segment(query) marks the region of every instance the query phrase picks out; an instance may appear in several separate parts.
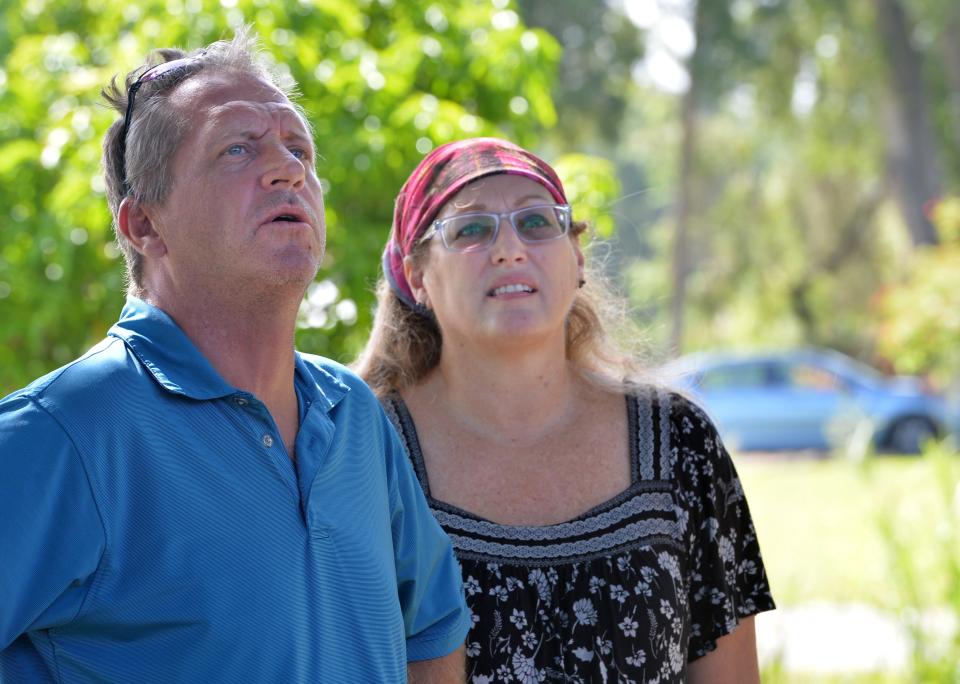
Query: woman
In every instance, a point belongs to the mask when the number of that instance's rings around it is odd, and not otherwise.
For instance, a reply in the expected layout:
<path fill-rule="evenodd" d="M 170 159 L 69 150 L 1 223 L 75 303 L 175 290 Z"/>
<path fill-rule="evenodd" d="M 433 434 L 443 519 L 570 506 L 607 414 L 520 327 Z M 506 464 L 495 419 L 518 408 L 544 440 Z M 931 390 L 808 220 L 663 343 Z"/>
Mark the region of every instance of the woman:
<path fill-rule="evenodd" d="M 577 239 L 586 226 L 572 221 L 561 181 L 544 161 L 509 142 L 485 137 L 439 146 L 420 163 L 398 196 L 391 237 L 385 249 L 378 308 L 371 338 L 358 363 L 360 373 L 380 396 L 406 444 L 433 513 L 450 536 L 459 557 L 474 624 L 467 641 L 468 681 L 671 682 L 759 682 L 752 615 L 774 608 L 740 482 L 712 424 L 698 408 L 676 394 L 626 378 L 630 368 L 607 347 L 595 305 L 584 286 L 584 257 Z"/>

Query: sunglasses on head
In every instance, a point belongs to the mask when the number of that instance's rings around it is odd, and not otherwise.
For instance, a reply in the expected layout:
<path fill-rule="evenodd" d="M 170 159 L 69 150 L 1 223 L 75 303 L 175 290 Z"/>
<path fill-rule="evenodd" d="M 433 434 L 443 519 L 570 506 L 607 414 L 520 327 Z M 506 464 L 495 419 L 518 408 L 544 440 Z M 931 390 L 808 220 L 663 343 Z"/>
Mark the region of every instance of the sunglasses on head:
<path fill-rule="evenodd" d="M 142 85 L 186 69 L 192 64 L 201 60 L 205 53 L 201 52 L 194 56 L 180 58 L 164 62 L 144 71 L 128 89 L 128 100 L 120 136 L 121 151 L 120 149 L 121 182 L 125 195 L 130 191 L 127 179 L 125 158 L 127 137 L 132 118 L 132 115 L 136 94 Z"/>

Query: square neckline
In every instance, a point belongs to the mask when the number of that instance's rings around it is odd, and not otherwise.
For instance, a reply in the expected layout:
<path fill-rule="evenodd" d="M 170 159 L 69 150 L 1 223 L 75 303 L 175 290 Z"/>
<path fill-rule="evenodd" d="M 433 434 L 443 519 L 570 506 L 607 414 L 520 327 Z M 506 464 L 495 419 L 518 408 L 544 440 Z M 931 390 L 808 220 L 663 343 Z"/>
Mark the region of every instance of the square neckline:
<path fill-rule="evenodd" d="M 432 494 L 416 426 L 408 407 L 398 392 L 392 392 L 386 398 L 397 416 L 402 440 L 406 446 L 418 480 L 430 507 L 500 528 L 520 530 L 539 529 L 547 530 L 587 520 L 619 506 L 638 494 L 650 491 L 664 491 L 664 481 L 642 479 L 640 475 L 638 430 L 639 426 L 637 402 L 640 398 L 624 393 L 627 415 L 628 448 L 630 463 L 630 483 L 626 488 L 575 516 L 558 522 L 545 525 L 521 525 L 500 523 L 458 506 L 436 498 Z"/>

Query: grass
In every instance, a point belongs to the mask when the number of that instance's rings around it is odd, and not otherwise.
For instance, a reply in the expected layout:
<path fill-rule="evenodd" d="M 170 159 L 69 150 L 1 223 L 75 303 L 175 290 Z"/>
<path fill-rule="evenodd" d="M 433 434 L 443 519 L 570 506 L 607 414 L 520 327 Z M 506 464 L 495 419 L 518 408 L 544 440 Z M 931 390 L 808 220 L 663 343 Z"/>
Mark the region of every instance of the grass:
<path fill-rule="evenodd" d="M 901 617 L 918 614 L 915 609 L 934 606 L 958 611 L 958 530 L 960 526 L 960 464 L 951 452 L 941 448 L 921 457 L 872 457 L 860 463 L 841 459 L 814 460 L 765 456 L 734 456 L 749 502 L 774 596 L 781 609 L 814 602 L 863 603 Z M 768 663 L 763 672 L 764 684 L 898 684 L 917 681 L 954 681 L 957 671 L 948 658 L 937 662 L 916 661 L 909 672 L 840 673 L 824 675 L 785 672 L 778 662 Z"/>
<path fill-rule="evenodd" d="M 761 680 L 763 684 L 914 684 L 910 680 L 900 675 L 884 673 L 868 673 L 825 675 L 786 673 L 776 669 L 765 669 L 762 674 Z"/>
<path fill-rule="evenodd" d="M 778 457 L 741 456 L 734 459 L 749 502 L 775 599 L 781 607 L 815 601 L 858 602 L 889 610 L 899 609 L 904 598 L 896 586 L 889 543 L 880 522 L 889 515 L 898 534 L 912 535 L 911 545 L 928 587 L 922 592 L 931 600 L 940 595 L 947 577 L 939 576 L 937 526 L 945 514 L 937 471 L 927 459 L 911 457 L 883 457 L 860 463 L 837 459 L 821 460 L 789 460 Z"/>

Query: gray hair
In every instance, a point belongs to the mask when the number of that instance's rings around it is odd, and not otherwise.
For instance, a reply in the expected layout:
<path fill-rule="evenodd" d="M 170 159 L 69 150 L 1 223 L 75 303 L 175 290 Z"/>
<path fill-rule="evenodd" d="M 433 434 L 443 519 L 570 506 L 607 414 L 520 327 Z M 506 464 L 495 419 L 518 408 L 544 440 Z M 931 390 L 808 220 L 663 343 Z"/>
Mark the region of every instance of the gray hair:
<path fill-rule="evenodd" d="M 188 121 L 183 112 L 168 106 L 167 100 L 177 85 L 202 70 L 233 73 L 261 79 L 276 86 L 289 100 L 296 96 L 296 88 L 291 78 L 268 65 L 265 61 L 257 39 L 247 27 L 239 27 L 231 41 L 217 41 L 206 47 L 187 52 L 176 48 L 155 49 L 141 66 L 127 74 L 122 87 L 113 79 L 101 93 L 109 105 L 124 117 L 126 113 L 129 91 L 140 76 L 159 64 L 191 56 L 194 60 L 155 79 L 141 84 L 135 96 L 135 103 L 125 142 L 122 138 L 124 120 L 120 118 L 111 125 L 104 137 L 102 163 L 108 204 L 111 211 L 117 243 L 126 260 L 128 292 L 143 297 L 143 259 L 119 230 L 118 218 L 120 204 L 128 195 L 143 203 L 157 205 L 164 203 L 172 185 L 170 162 L 188 131 Z"/>

